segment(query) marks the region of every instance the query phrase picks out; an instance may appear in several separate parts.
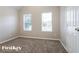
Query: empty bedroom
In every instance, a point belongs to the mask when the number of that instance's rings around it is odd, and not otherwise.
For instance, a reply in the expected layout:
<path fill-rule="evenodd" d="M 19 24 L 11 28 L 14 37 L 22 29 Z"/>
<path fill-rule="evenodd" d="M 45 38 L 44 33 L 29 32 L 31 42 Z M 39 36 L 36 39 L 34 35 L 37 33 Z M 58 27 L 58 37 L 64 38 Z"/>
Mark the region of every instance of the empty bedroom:
<path fill-rule="evenodd" d="M 79 53 L 79 45 L 78 47 L 79 43 L 79 7 L 69 6 L 0 6 L 0 53 Z"/>

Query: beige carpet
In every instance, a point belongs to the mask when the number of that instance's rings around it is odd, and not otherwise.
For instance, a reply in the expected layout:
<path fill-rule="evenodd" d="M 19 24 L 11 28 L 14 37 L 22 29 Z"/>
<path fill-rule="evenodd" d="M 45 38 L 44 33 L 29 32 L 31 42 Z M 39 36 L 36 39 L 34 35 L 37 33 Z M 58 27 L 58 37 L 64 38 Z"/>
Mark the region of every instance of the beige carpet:
<path fill-rule="evenodd" d="M 57 41 L 53 40 L 46 40 L 36 39 L 26 38 L 28 39 L 24 38 L 18 38 L 13 40 L 12 40 L 4 43 L 0 45 L 0 53 L 66 53 L 66 51 L 63 47 L 60 42 L 56 40 Z M 2 51 L 2 46 L 6 46 L 11 47 L 9 46 L 21 47 L 21 50 L 15 51 L 17 50 L 5 50 L 7 49 L 3 50 Z"/>

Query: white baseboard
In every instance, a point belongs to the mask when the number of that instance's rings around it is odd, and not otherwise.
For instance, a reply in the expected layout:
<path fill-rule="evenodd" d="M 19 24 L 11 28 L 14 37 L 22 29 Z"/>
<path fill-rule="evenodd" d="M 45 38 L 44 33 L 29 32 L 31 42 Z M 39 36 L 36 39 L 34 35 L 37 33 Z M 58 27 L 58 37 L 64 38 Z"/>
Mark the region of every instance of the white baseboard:
<path fill-rule="evenodd" d="M 16 36 L 11 38 L 0 42 L 0 44 L 4 43 L 17 38 L 19 37 L 28 38 L 40 39 L 49 40 L 58 40 L 60 39 L 49 38 L 45 38 L 35 37 L 23 36 Z"/>
<path fill-rule="evenodd" d="M 67 47 L 66 48 L 61 40 L 59 40 L 60 42 L 68 53 L 70 53 Z"/>
<path fill-rule="evenodd" d="M 50 40 L 60 40 L 58 39 L 50 38 L 46 38 L 36 37 L 24 36 L 20 36 L 18 37 L 29 38 L 39 39 Z"/>
<path fill-rule="evenodd" d="M 13 37 L 11 38 L 0 42 L 0 44 L 7 42 L 14 39 L 18 38 L 18 36 Z"/>

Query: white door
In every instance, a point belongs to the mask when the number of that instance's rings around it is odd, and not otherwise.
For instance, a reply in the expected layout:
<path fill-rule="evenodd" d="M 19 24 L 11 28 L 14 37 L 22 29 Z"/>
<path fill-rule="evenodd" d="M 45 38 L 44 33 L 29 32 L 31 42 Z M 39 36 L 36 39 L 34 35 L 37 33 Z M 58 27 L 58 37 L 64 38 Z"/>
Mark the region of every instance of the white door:
<path fill-rule="evenodd" d="M 67 7 L 66 10 L 66 15 L 65 13 L 66 17 L 65 16 L 66 20 L 66 39 L 67 45 L 66 45 L 68 49 L 69 52 L 79 52 L 79 7 Z"/>

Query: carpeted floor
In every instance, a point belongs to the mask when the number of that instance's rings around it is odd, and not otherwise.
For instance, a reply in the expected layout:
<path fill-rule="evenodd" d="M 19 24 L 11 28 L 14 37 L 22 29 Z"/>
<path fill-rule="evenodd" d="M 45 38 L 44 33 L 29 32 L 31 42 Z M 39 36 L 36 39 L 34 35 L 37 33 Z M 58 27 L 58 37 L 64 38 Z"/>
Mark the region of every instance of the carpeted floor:
<path fill-rule="evenodd" d="M 0 45 L 0 53 L 66 53 L 66 51 L 63 47 L 60 42 L 56 40 L 57 41 L 53 40 L 46 40 L 36 39 L 26 38 L 28 39 L 24 38 L 18 38 L 13 40 L 12 40 L 4 43 Z M 17 49 L 17 47 L 21 47 L 21 51 L 20 49 L 18 50 L 14 50 L 16 49 L 12 50 L 10 49 L 12 48 L 8 49 L 7 48 L 2 50 L 2 46 L 9 47 L 13 46 L 11 47 L 15 46 Z"/>

